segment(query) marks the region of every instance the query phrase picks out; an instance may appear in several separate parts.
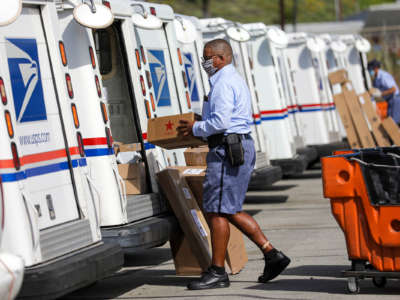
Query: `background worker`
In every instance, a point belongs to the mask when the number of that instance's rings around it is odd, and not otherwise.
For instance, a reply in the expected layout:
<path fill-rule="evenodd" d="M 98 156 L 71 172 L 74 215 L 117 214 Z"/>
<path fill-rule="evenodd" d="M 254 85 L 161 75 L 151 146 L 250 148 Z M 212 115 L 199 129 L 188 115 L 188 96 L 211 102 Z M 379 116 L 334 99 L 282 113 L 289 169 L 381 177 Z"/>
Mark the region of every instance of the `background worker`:
<path fill-rule="evenodd" d="M 388 104 L 388 108 L 387 115 L 391 117 L 397 124 L 400 124 L 400 98 L 399 89 L 392 75 L 385 71 L 380 69 L 381 65 L 380 62 L 374 59 L 368 63 L 368 69 L 373 80 L 373 86 L 380 91 L 372 91 L 371 95 L 375 97 L 382 97 Z"/>
<path fill-rule="evenodd" d="M 254 142 L 250 135 L 251 130 L 250 126 L 253 122 L 252 116 L 250 92 L 245 82 L 232 65 L 232 49 L 229 43 L 221 38 L 206 43 L 203 54 L 203 68 L 208 74 L 211 88 L 207 101 L 203 102 L 202 121 L 190 122 L 182 120 L 177 130 L 184 135 L 192 134 L 199 137 L 207 138 L 210 151 L 207 156 L 207 167 L 204 185 L 203 208 L 207 215 L 211 231 L 212 253 L 212 265 L 199 279 L 190 283 L 187 288 L 195 290 L 222 287 L 226 287 L 230 285 L 229 279 L 224 267 L 225 263 L 225 257 L 230 234 L 229 227 L 229 221 L 233 224 L 258 246 L 264 255 L 266 264 L 263 273 L 259 278 L 259 282 L 267 282 L 279 275 L 290 263 L 290 259 L 272 246 L 254 219 L 242 210 L 243 204 L 252 172 L 255 164 L 255 153 Z"/>

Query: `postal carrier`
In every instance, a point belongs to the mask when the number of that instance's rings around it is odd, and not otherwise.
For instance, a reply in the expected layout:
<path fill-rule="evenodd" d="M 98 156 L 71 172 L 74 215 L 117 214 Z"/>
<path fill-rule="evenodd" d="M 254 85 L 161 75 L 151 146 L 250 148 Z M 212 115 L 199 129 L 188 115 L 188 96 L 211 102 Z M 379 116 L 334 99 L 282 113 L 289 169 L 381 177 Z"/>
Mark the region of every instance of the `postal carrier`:
<path fill-rule="evenodd" d="M 177 47 L 173 22 L 173 11 L 169 6 L 125 1 L 112 1 L 108 3 L 114 14 L 114 21 L 109 28 L 92 31 L 74 22 L 71 2 L 64 2 L 58 11 L 69 60 L 75 67 L 72 71 L 74 92 L 89 100 L 77 104 L 78 113 L 86 116 L 81 123 L 88 163 L 93 170 L 94 184 L 102 188 L 100 215 L 104 241 L 118 242 L 126 252 L 132 253 L 138 250 L 161 245 L 168 240 L 170 231 L 176 223 L 174 218 L 168 213 L 165 200 L 159 196 L 155 173 L 169 165 L 184 165 L 183 150 L 165 151 L 146 142 L 146 131 L 148 118 L 190 111 L 191 101 L 187 96 L 189 89 L 183 75 L 184 67 L 180 51 Z M 135 150 L 143 162 L 135 163 L 131 161 L 117 165 L 111 145 L 107 145 L 107 138 L 104 127 L 110 128 L 113 140 L 122 143 L 121 149 L 129 145 L 140 145 Z M 122 178 L 118 171 L 129 163 L 143 169 L 142 179 L 146 183 L 134 192 L 129 188 L 132 178 Z M 127 153 L 120 152 L 117 156 L 118 162 L 122 162 L 122 155 Z M 178 88 L 176 82 L 182 85 Z"/>
<path fill-rule="evenodd" d="M 212 18 L 210 19 L 201 19 L 200 22 L 202 27 L 203 39 L 205 42 L 217 38 L 222 38 L 229 41 L 233 50 L 233 63 L 238 71 L 247 82 L 251 95 L 252 107 L 254 123 L 252 126 L 252 135 L 255 142 L 256 154 L 256 165 L 248 188 L 258 188 L 270 185 L 281 179 L 282 172 L 280 167 L 270 165 L 269 159 L 265 142 L 267 137 L 261 125 L 260 112 L 257 99 L 257 92 L 253 83 L 253 78 L 250 72 L 246 43 L 250 38 L 250 34 L 241 26 L 230 21 L 220 18 Z"/>
<path fill-rule="evenodd" d="M 63 39 L 59 27 L 55 4 L 51 1 L 24 1 L 21 12 L 14 22 L 0 27 L 0 89 L 1 93 L 0 114 L 3 120 L 0 124 L 0 174 L 5 216 L 1 243 L 2 249 L 23 258 L 25 265 L 24 281 L 19 295 L 21 298 L 44 299 L 54 298 L 94 282 L 116 270 L 122 265 L 123 257 L 119 246 L 103 244 L 101 240 L 98 199 L 91 181 L 83 148 L 82 133 L 80 129 L 76 112 L 76 102 L 86 100 L 76 98 L 71 87 L 71 76 L 65 54 Z M 3 1 L 0 5 L 8 4 Z"/>

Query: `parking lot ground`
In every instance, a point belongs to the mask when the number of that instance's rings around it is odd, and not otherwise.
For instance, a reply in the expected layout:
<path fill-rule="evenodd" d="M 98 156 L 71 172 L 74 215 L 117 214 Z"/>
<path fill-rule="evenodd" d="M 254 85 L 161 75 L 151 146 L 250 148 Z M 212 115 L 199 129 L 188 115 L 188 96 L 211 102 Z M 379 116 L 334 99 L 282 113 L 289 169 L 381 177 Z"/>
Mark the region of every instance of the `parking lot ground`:
<path fill-rule="evenodd" d="M 329 199 L 324 199 L 322 194 L 321 169 L 315 168 L 299 176 L 283 180 L 277 183 L 267 191 L 249 192 L 243 209 L 253 215 L 274 245 L 291 257 L 292 262 L 284 273 L 272 282 L 265 284 L 258 283 L 257 279 L 264 266 L 262 256 L 259 251 L 250 241 L 246 239 L 249 262 L 239 274 L 231 276 L 231 288 L 197 291 L 190 291 L 185 288 L 191 277 L 176 277 L 168 243 L 160 248 L 152 249 L 127 258 L 126 265 L 123 269 L 91 286 L 68 295 L 62 299 L 222 299 L 272 299 L 276 300 L 297 299 L 379 299 L 400 299 L 400 281 L 391 280 L 384 289 L 375 288 L 370 280 L 361 281 L 361 291 L 359 295 L 349 295 L 346 291 L 346 279 L 341 277 L 341 271 L 349 267 L 344 237 L 330 211 Z"/>

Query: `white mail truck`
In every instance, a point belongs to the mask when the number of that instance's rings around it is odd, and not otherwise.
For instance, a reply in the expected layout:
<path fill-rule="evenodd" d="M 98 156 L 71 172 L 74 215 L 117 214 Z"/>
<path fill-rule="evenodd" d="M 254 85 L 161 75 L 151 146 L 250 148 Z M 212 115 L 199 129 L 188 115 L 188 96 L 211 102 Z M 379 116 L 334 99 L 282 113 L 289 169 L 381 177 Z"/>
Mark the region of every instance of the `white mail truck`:
<path fill-rule="evenodd" d="M 266 141 L 269 156 L 272 164 L 280 166 L 284 175 L 290 175 L 303 172 L 310 162 L 316 160 L 316 152 L 311 148 L 304 147 L 304 142 L 295 122 L 291 122 L 289 118 L 289 92 L 286 85 L 292 83 L 285 80 L 283 69 L 283 53 L 282 49 L 287 46 L 287 38 L 285 33 L 276 27 L 271 26 L 269 27 L 262 23 L 243 24 L 245 29 L 249 31 L 251 38 L 246 44 L 248 49 L 250 70 L 254 79 L 254 84 L 257 90 L 258 102 L 260 109 L 261 119 L 263 128 L 268 137 Z"/>
<path fill-rule="evenodd" d="M 160 196 L 154 174 L 166 166 L 173 164 L 184 164 L 183 151 L 179 150 L 167 152 L 148 143 L 146 139 L 147 118 L 181 112 L 180 102 L 177 96 L 178 89 L 175 85 L 175 74 L 172 68 L 171 54 L 164 26 L 168 24 L 169 30 L 173 30 L 173 12 L 168 6 L 156 5 L 149 6 L 143 2 L 115 1 L 105 2 L 113 12 L 114 18 L 109 27 L 104 29 L 90 29 L 74 21 L 73 9 L 80 1 L 64 1 L 60 7 L 58 12 L 69 62 L 73 67 L 70 72 L 73 77 L 72 83 L 76 96 L 86 101 L 77 102 L 77 112 L 85 117 L 80 120 L 85 151 L 93 183 L 100 192 L 100 221 L 104 241 L 119 244 L 125 252 L 130 253 L 164 244 L 168 240 L 170 231 L 176 224 L 175 218 L 168 212 L 165 200 Z M 113 148 L 113 140 L 127 144 L 137 144 L 141 146 L 136 151 L 144 165 L 144 173 L 139 172 L 140 180 L 145 182 L 145 188 L 136 192 L 130 192 L 126 181 L 120 176 L 116 158 Z M 184 87 L 182 71 L 185 69 L 181 65 L 178 78 Z M 175 47 L 176 64 L 179 64 L 179 51 Z M 163 16 L 167 15 L 165 22 L 155 14 Z M 183 89 L 182 97 L 186 98 L 187 89 Z M 184 112 L 190 111 L 185 105 Z"/>
<path fill-rule="evenodd" d="M 120 246 L 103 244 L 101 236 L 99 218 L 99 198 L 91 181 L 83 144 L 83 137 L 78 121 L 80 116 L 75 111 L 77 101 L 85 101 L 76 98 L 71 81 L 72 76 L 58 20 L 55 1 L 23 0 L 20 14 L 13 18 L 14 22 L 0 25 L 0 90 L 1 94 L 0 115 L 3 120 L 0 124 L 0 169 L 1 187 L 5 213 L 1 245 L 2 250 L 21 257 L 25 265 L 23 284 L 19 296 L 23 299 L 52 299 L 92 283 L 118 269 L 124 263 Z M 0 4 L 2 13 L 8 9 L 7 5 L 15 1 L 2 1 Z"/>

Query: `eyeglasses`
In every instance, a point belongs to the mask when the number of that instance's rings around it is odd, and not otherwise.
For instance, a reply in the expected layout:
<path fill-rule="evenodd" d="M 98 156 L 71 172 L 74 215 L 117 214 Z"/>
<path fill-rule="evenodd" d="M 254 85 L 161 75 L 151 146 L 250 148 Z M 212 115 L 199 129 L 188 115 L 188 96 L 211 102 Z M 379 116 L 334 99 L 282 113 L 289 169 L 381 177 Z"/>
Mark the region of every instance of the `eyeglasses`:
<path fill-rule="evenodd" d="M 218 58 L 222 59 L 222 55 L 214 55 L 210 56 L 203 56 L 202 58 L 202 62 L 204 62 L 214 57 L 220 57 Z"/>

